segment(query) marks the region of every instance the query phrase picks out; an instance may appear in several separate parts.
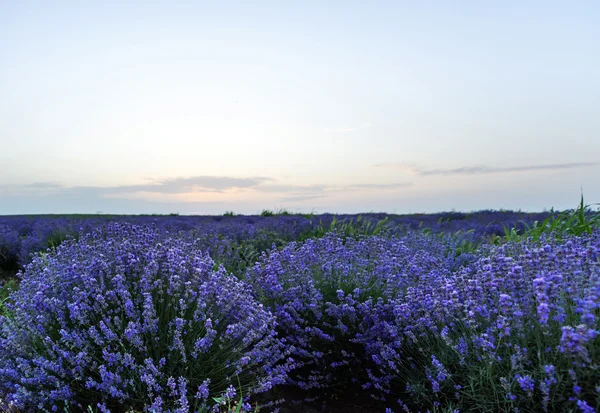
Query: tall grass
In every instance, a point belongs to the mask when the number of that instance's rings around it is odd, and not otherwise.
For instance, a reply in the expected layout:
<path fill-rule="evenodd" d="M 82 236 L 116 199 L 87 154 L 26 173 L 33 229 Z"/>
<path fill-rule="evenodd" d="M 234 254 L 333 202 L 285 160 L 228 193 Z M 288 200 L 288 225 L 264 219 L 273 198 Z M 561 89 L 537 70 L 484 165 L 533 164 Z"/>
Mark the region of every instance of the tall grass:
<path fill-rule="evenodd" d="M 530 239 L 535 242 L 538 242 L 545 236 L 553 237 L 560 241 L 566 236 L 580 236 L 586 234 L 591 234 L 595 228 L 600 228 L 600 212 L 592 210 L 591 206 L 599 204 L 586 204 L 582 193 L 578 207 L 577 208 L 560 212 L 555 212 L 552 208 L 550 216 L 540 222 L 535 220 L 531 225 L 524 221 L 519 222 L 526 228 L 522 231 L 518 230 L 516 224 L 512 227 L 503 226 L 504 232 L 504 237 L 497 237 L 492 241 L 496 244 L 510 242 L 519 242 L 524 239 Z"/>
<path fill-rule="evenodd" d="M 358 238 L 362 236 L 382 236 L 391 234 L 392 228 L 388 217 L 374 222 L 359 215 L 357 218 L 341 219 L 341 220 L 336 217 L 327 225 L 321 220 L 315 228 L 307 232 L 301 236 L 301 240 L 305 240 L 311 238 L 321 238 L 328 234 L 333 232 L 344 238 Z"/>
<path fill-rule="evenodd" d="M 260 216 L 267 217 L 284 216 L 288 216 L 293 215 L 291 212 L 285 209 L 271 210 L 265 209 L 261 211 Z"/>

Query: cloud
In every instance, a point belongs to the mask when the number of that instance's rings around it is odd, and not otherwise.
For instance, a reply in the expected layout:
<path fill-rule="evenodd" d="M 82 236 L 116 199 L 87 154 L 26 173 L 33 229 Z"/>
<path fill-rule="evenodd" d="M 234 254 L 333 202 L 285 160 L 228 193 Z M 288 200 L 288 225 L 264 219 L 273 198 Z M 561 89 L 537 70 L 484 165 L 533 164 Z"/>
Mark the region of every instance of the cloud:
<path fill-rule="evenodd" d="M 316 184 L 310 185 L 297 185 L 275 184 L 270 184 L 268 185 L 261 185 L 254 188 L 258 191 L 266 193 L 285 195 L 278 198 L 279 201 L 299 202 L 318 198 L 322 198 L 328 195 L 331 191 L 332 187 L 325 185 Z"/>
<path fill-rule="evenodd" d="M 391 191 L 409 186 L 412 183 L 367 183 L 345 184 L 314 184 L 306 185 L 288 184 L 266 177 L 255 177 L 241 178 L 217 176 L 195 176 L 195 177 L 148 180 L 147 184 L 110 186 L 66 186 L 53 182 L 39 182 L 23 185 L 0 186 L 0 197 L 12 206 L 3 209 L 0 213 L 62 212 L 94 212 L 98 211 L 125 212 L 140 211 L 173 212 L 173 208 L 178 212 L 208 210 L 212 211 L 228 205 L 245 205 L 253 202 L 257 205 L 275 200 L 292 203 L 328 198 L 330 195 L 339 194 L 359 193 L 367 191 Z M 229 189 L 250 189 L 253 195 L 247 192 L 232 197 L 228 195 L 213 197 L 203 196 L 188 200 L 187 194 L 196 193 L 223 193 Z M 240 195 L 248 199 L 244 202 Z"/>
<path fill-rule="evenodd" d="M 272 178 L 261 177 L 239 178 L 216 176 L 195 176 L 197 177 L 175 178 L 156 180 L 148 184 L 115 186 L 109 187 L 87 187 L 83 186 L 70 188 L 72 190 L 80 192 L 92 191 L 109 195 L 138 193 L 142 192 L 160 194 L 180 194 L 194 192 L 222 192 L 226 190 L 251 188 L 265 182 L 272 181 Z"/>
<path fill-rule="evenodd" d="M 40 189 L 51 189 L 62 188 L 63 186 L 62 184 L 54 182 L 36 182 L 38 183 L 34 183 L 26 185 L 25 184 L 25 188 Z"/>
<path fill-rule="evenodd" d="M 484 165 L 479 165 L 447 169 L 425 169 L 409 163 L 384 163 L 373 165 L 376 167 L 391 167 L 403 169 L 413 174 L 422 176 L 443 175 L 475 175 L 501 173 L 560 170 L 587 167 L 598 165 L 598 162 L 577 162 L 573 163 L 566 163 L 548 164 L 506 167 L 491 167 Z"/>
<path fill-rule="evenodd" d="M 313 185 L 286 185 L 282 184 L 266 185 L 261 185 L 254 188 L 259 191 L 277 193 L 296 193 L 305 195 L 308 194 L 322 194 L 343 191 L 363 190 L 380 189 L 391 189 L 404 188 L 412 185 L 412 182 L 402 182 L 400 183 L 383 184 L 371 183 L 361 184 L 339 185 L 334 184 L 330 185 L 317 184 Z"/>
<path fill-rule="evenodd" d="M 284 193 L 294 192 L 301 193 L 307 193 L 322 192 L 327 190 L 328 186 L 316 184 L 312 185 L 296 185 L 274 184 L 267 185 L 261 185 L 254 188 L 255 189 L 262 192 L 275 193 L 283 192 Z"/>
<path fill-rule="evenodd" d="M 331 194 L 357 192 L 375 190 L 390 190 L 404 188 L 411 186 L 412 182 L 400 182 L 402 183 L 380 184 L 375 183 L 342 185 L 307 185 L 303 186 L 291 185 L 267 185 L 255 187 L 257 190 L 267 192 L 288 194 L 278 199 L 282 201 L 302 201 L 325 197 Z"/>
<path fill-rule="evenodd" d="M 347 189 L 366 189 L 370 190 L 375 189 L 394 189 L 405 188 L 413 185 L 412 182 L 402 182 L 404 183 L 382 184 L 359 184 L 351 185 L 344 187 Z"/>
<path fill-rule="evenodd" d="M 23 185 L 5 185 L 0 187 L 4 189 L 23 191 L 46 189 L 53 189 L 65 194 L 110 195 L 143 193 L 164 194 L 170 195 L 177 194 L 183 194 L 193 192 L 222 192 L 233 189 L 246 189 L 255 187 L 266 182 L 273 181 L 273 178 L 261 177 L 256 177 L 240 178 L 220 176 L 196 176 L 194 177 L 182 177 L 162 179 L 157 180 L 149 179 L 147 184 L 108 186 L 73 186 L 69 187 L 55 182 L 40 182 Z"/>

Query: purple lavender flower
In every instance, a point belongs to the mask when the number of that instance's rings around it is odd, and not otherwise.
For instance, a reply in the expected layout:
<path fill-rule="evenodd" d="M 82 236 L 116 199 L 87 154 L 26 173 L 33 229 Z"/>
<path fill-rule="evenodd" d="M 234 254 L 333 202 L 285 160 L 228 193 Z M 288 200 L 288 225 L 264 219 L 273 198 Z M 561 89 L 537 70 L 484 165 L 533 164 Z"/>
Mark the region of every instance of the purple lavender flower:
<path fill-rule="evenodd" d="M 112 410 L 117 406 L 136 406 L 139 411 L 151 405 L 157 411 L 188 411 L 197 392 L 205 403 L 211 399 L 207 396 L 223 394 L 233 384 L 246 395 L 266 390 L 285 381 L 289 365 L 285 363 L 286 349 L 273 328 L 278 323 L 254 298 L 246 285 L 222 270 L 214 271 L 214 262 L 184 237 L 176 238 L 155 229 L 126 224 L 112 224 L 82 237 L 80 241 L 65 241 L 54 251 L 33 258 L 10 305 L 12 321 L 0 320 L 0 397 L 21 408 L 34 405 L 49 409 L 79 402 L 82 395 Z M 195 350 L 198 362 L 191 364 L 184 361 Z M 197 339 L 208 338 L 199 352 L 195 347 Z M 221 357 L 221 365 L 206 361 Z"/>
<path fill-rule="evenodd" d="M 577 405 L 582 413 L 596 413 L 596 409 L 595 409 L 586 402 L 587 401 L 581 400 L 577 400 Z"/>
<path fill-rule="evenodd" d="M 527 375 L 521 376 L 523 375 L 517 374 L 515 377 L 521 389 L 531 395 L 535 388 L 535 382 L 533 378 L 531 376 Z"/>

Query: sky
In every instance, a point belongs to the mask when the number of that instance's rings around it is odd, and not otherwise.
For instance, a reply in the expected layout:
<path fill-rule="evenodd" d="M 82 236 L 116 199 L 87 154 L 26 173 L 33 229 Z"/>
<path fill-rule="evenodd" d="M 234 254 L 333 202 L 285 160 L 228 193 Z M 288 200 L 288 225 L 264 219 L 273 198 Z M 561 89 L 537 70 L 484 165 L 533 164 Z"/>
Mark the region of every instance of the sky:
<path fill-rule="evenodd" d="M 404 213 L 506 209 L 533 211 L 576 207 L 582 190 L 587 202 L 600 203 L 600 3 L 587 1 L 326 1 L 102 1 L 0 1 L 0 214 L 65 213 L 175 213 L 186 214 L 259 213 L 262 209 L 346 213 L 375 212 Z"/>

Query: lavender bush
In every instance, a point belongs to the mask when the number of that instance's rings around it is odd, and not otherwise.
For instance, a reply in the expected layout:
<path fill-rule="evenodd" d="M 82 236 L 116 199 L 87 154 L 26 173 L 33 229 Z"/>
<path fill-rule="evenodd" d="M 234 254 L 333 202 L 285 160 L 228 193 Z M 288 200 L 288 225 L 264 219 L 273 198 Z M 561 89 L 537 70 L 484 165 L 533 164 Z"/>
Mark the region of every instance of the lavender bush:
<path fill-rule="evenodd" d="M 278 330 L 294 348 L 294 355 L 298 369 L 291 373 L 289 382 L 303 389 L 346 386 L 351 383 L 358 384 L 368 379 L 368 368 L 373 364 L 368 352 L 369 343 L 382 328 L 381 324 L 391 317 L 392 308 L 388 303 L 405 290 L 409 285 L 435 268 L 443 267 L 443 259 L 425 251 L 408 247 L 402 239 L 378 237 L 350 238 L 345 239 L 336 234 L 329 234 L 320 239 L 308 240 L 302 244 L 292 243 L 279 251 L 275 250 L 262 256 L 261 261 L 247 271 L 245 280 L 253 286 L 256 295 L 278 318 Z"/>
<path fill-rule="evenodd" d="M 124 224 L 112 224 L 104 230 L 97 230 L 78 241 L 66 241 L 53 252 L 35 256 L 23 274 L 20 289 L 13 294 L 9 307 L 10 315 L 0 317 L 0 392 L 5 402 L 26 411 L 62 409 L 71 406 L 75 411 L 91 404 L 101 411 L 121 411 L 124 407 L 149 412 L 176 411 L 180 412 L 201 411 L 214 405 L 213 397 L 221 397 L 225 400 L 266 390 L 285 380 L 287 365 L 284 361 L 286 350 L 272 328 L 277 325 L 275 318 L 252 298 L 246 285 L 215 266 L 213 261 L 190 243 L 150 228 Z"/>
<path fill-rule="evenodd" d="M 20 216 L 0 217 L 0 240 L 8 239 L 8 249 L 17 253 L 17 267 L 22 267 L 29 262 L 33 253 L 56 247 L 69 236 L 76 237 L 88 233 L 94 229 L 104 227 L 110 222 L 128 222 L 139 225 L 150 225 L 175 233 L 193 232 L 206 240 L 205 246 L 214 250 L 223 256 L 211 252 L 211 257 L 239 275 L 248 265 L 252 265 L 261 252 L 271 247 L 274 242 L 279 247 L 290 241 L 321 237 L 332 230 L 343 232 L 346 236 L 395 234 L 404 236 L 408 230 L 426 230 L 434 234 L 452 234 L 459 232 L 473 231 L 469 241 L 476 244 L 492 236 L 504 236 L 506 227 L 520 231 L 533 226 L 535 222 L 546 219 L 550 213 L 528 214 L 505 211 L 481 211 L 468 214 L 456 213 L 393 215 L 371 213 L 360 216 L 324 214 L 256 216 L 125 216 L 97 215 L 49 216 Z"/>
<path fill-rule="evenodd" d="M 440 406 L 453 406 L 461 411 L 567 411 L 571 409 L 590 413 L 600 407 L 600 232 L 591 236 L 569 238 L 564 244 L 549 238 L 540 244 L 525 241 L 500 247 L 471 267 L 465 267 L 450 276 L 429 276 L 420 278 L 417 283 L 394 300 L 395 318 L 387 333 L 379 336 L 376 381 L 389 396 L 399 398 L 398 402 L 409 411 Z"/>

